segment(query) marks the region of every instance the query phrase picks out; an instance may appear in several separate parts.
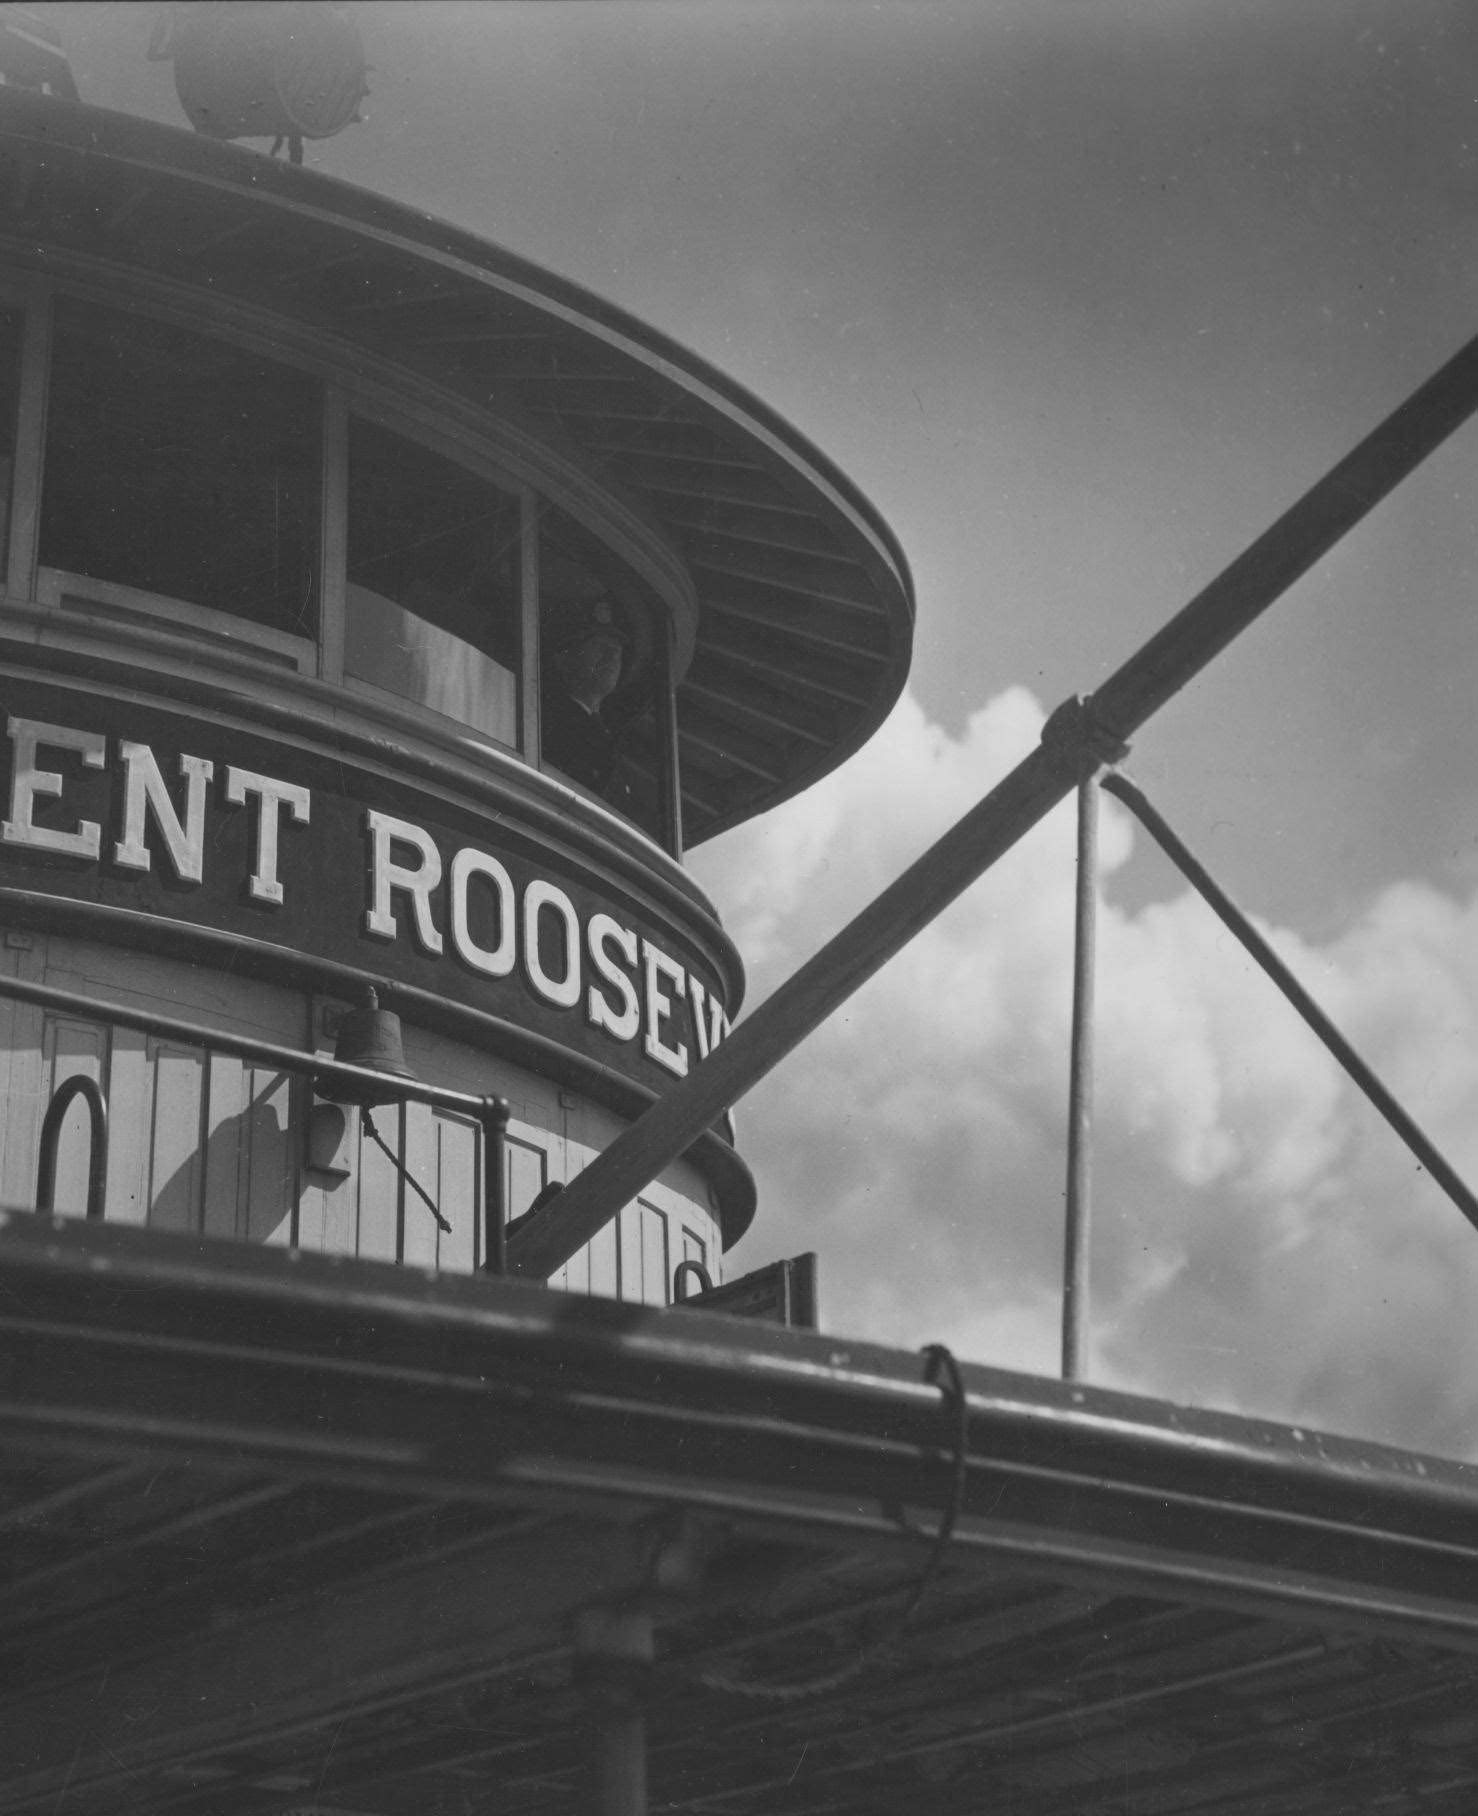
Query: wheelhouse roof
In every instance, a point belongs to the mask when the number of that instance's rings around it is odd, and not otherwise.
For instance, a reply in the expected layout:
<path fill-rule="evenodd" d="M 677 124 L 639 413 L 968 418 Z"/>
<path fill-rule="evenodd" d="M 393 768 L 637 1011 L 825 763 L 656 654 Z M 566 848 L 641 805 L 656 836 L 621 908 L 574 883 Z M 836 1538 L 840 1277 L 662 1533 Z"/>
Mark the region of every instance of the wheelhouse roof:
<path fill-rule="evenodd" d="M 677 696 L 687 842 L 695 843 L 781 801 L 834 768 L 874 731 L 903 688 L 914 620 L 912 584 L 901 548 L 873 507 L 819 451 L 775 413 L 695 355 L 589 292 L 477 237 L 336 179 L 155 123 L 0 88 L 0 192 L 8 197 L 0 244 L 14 259 L 63 272 L 86 260 L 255 309 L 401 369 L 429 394 L 533 433 L 634 509 L 676 551 L 692 578 L 699 608 L 696 644 Z"/>

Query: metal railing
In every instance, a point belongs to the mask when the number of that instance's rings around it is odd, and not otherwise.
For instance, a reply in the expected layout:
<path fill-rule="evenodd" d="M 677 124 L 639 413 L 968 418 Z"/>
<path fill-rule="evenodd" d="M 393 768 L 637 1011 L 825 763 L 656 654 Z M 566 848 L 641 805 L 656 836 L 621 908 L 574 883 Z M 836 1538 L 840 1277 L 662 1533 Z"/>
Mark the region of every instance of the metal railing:
<path fill-rule="evenodd" d="M 231 1056 L 311 1081 L 335 1082 L 348 1094 L 379 1086 L 382 1101 L 414 1101 L 463 1116 L 476 1124 L 479 1138 L 478 1196 L 473 1210 L 481 1236 L 481 1271 L 499 1275 L 507 1272 L 505 1151 L 510 1105 L 499 1095 L 480 1096 L 348 1063 L 199 1024 L 15 978 L 0 976 L 0 995 L 62 1013 L 98 1021 L 202 1049 L 208 1063 L 211 1054 Z M 107 1103 L 100 1086 L 80 1073 L 62 1082 L 53 1096 L 43 1122 L 38 1188 L 38 1210 L 53 1209 L 57 1150 L 61 1124 L 74 1096 L 85 1096 L 92 1121 L 87 1217 L 102 1217 L 107 1165 Z"/>

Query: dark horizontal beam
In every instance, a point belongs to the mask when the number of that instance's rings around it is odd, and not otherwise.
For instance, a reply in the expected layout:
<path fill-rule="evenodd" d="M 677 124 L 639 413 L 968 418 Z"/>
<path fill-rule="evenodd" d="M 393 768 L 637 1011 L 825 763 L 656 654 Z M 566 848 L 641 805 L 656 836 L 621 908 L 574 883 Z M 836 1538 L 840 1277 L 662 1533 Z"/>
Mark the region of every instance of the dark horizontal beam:
<path fill-rule="evenodd" d="M 591 1496 L 603 1511 L 680 1504 L 799 1536 L 918 1548 L 899 1526 L 899 1509 L 937 1510 L 949 1490 L 948 1418 L 916 1355 L 721 1317 L 578 1298 L 512 1282 L 418 1275 L 382 1265 L 11 1213 L 0 1230 L 0 1432 L 11 1447 L 59 1443 L 112 1459 L 142 1453 L 409 1496 L 507 1507 L 530 1495 Z M 1478 1650 L 1478 1470 L 1118 1394 L 967 1366 L 966 1470 L 957 1548 L 1053 1578 L 1385 1630 Z"/>

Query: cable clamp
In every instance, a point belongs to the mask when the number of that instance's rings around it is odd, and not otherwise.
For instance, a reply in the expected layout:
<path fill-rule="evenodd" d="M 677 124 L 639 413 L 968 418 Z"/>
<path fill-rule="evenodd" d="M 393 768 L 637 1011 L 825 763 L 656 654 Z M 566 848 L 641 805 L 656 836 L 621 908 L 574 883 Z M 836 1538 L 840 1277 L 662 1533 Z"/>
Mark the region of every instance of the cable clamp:
<path fill-rule="evenodd" d="M 1130 746 L 1096 717 L 1093 696 L 1080 697 L 1075 695 L 1062 702 L 1048 717 L 1042 729 L 1040 741 L 1044 750 L 1057 766 L 1077 780 L 1085 779 L 1101 768 L 1116 765 L 1129 755 Z"/>

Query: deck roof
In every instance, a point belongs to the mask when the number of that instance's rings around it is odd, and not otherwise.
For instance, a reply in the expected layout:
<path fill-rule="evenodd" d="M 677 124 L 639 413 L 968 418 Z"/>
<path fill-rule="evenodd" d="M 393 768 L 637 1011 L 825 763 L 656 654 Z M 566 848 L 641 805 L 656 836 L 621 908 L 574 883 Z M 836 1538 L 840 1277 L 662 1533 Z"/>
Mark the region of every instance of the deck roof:
<path fill-rule="evenodd" d="M 656 1663 L 640 1687 L 648 1709 L 653 1810 L 795 1816 L 1011 1811 L 1016 1816 L 1470 1810 L 1478 1779 L 1478 1471 L 1431 1458 L 969 1366 L 964 1485 L 957 1532 L 908 1627 L 896 1624 L 951 1486 L 954 1422 L 914 1355 L 709 1315 L 578 1299 L 545 1289 L 14 1214 L 0 1228 L 0 1518 L 7 1535 L 0 1732 L 0 1812 L 572 1812 L 580 1809 L 584 1713 L 571 1644 L 581 1610 L 643 1607 L 656 1624 Z M 862 1655 L 862 1669 L 813 1695 L 761 1698 L 732 1689 L 830 1676 Z"/>
<path fill-rule="evenodd" d="M 581 288 L 489 243 L 361 189 L 250 151 L 135 118 L 0 88 L 0 251 L 59 274 L 102 264 L 200 297 L 203 305 L 242 304 L 335 344 L 349 356 L 407 373 L 425 394 L 529 436 L 625 502 L 676 552 L 692 579 L 700 613 L 695 646 L 677 695 L 687 843 L 695 843 L 803 789 L 856 749 L 884 717 L 904 685 L 912 640 L 913 587 L 902 551 L 877 512 L 837 468 L 781 417 L 689 351 Z"/>

